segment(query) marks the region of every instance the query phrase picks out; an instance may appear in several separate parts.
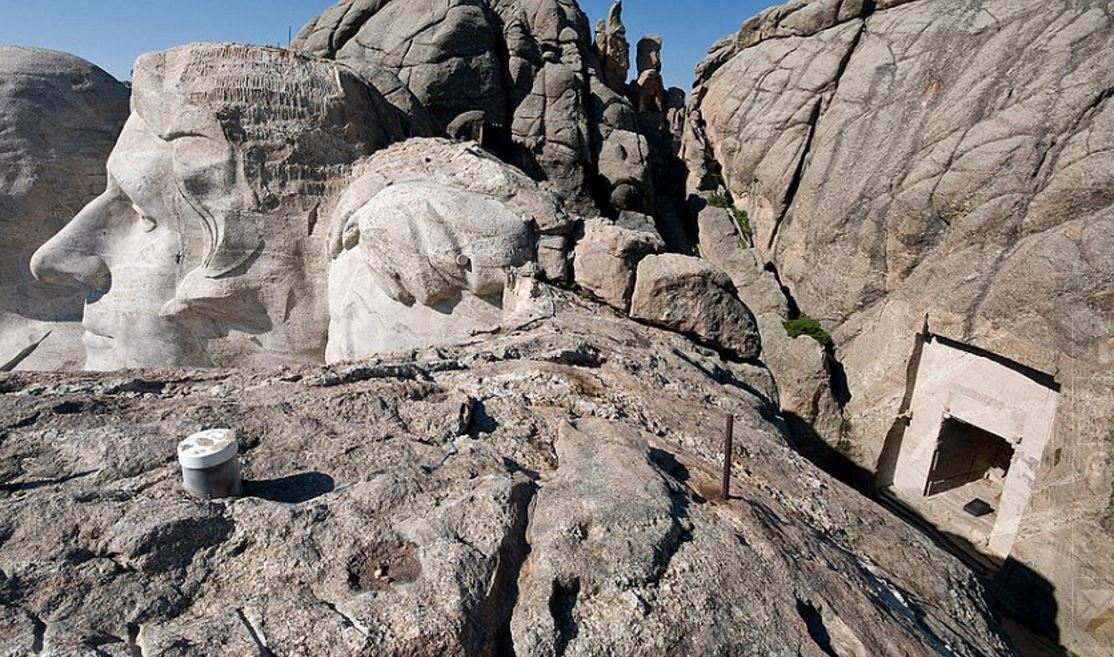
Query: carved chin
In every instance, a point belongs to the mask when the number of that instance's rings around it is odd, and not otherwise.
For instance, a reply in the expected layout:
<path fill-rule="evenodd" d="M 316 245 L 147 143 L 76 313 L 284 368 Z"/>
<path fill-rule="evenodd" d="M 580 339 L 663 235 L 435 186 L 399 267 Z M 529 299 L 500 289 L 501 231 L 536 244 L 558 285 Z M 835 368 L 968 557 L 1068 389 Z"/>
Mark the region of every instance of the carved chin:
<path fill-rule="evenodd" d="M 123 366 L 116 354 L 116 341 L 112 338 L 101 336 L 87 331 L 83 336 L 83 344 L 85 348 L 86 356 L 85 369 L 91 371 L 107 371 L 118 369 Z"/>

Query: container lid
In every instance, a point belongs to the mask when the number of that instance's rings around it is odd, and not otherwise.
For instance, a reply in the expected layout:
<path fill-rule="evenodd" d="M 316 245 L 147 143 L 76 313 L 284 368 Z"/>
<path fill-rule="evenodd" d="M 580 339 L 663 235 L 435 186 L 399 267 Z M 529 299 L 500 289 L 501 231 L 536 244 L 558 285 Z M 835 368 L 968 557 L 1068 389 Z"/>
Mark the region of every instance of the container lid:
<path fill-rule="evenodd" d="M 221 465 L 235 457 L 238 453 L 238 444 L 234 431 L 227 429 L 211 429 L 191 435 L 180 443 L 178 447 L 178 458 L 182 467 L 192 469 L 206 469 Z"/>

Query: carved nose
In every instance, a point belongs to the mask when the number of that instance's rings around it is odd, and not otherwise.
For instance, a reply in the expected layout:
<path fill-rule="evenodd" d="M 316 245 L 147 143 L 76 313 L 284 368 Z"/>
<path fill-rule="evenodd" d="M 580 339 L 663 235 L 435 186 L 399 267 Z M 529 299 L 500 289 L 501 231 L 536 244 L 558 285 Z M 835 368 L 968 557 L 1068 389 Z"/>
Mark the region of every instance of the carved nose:
<path fill-rule="evenodd" d="M 100 249 L 100 235 L 104 220 L 103 212 L 107 205 L 103 197 L 92 202 L 84 209 L 63 229 L 35 252 L 30 261 L 31 274 L 37 279 L 46 283 L 80 288 L 88 294 L 105 294 L 111 285 L 111 276 L 108 266 L 97 253 Z"/>

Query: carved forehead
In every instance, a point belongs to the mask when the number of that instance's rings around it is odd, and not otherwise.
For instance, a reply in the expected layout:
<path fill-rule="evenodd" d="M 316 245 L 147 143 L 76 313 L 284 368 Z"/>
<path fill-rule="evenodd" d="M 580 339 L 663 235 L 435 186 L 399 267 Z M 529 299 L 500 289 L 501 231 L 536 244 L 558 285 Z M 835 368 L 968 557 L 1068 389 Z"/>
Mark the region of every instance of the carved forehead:
<path fill-rule="evenodd" d="M 164 139 L 193 135 L 218 137 L 211 132 L 220 128 L 219 116 L 234 116 L 241 125 L 276 128 L 282 124 L 296 122 L 303 126 L 326 125 L 344 125 L 350 112 L 366 109 L 369 89 L 335 63 L 311 58 L 277 48 L 231 44 L 197 44 L 145 55 L 138 60 L 134 74 L 133 109 Z"/>

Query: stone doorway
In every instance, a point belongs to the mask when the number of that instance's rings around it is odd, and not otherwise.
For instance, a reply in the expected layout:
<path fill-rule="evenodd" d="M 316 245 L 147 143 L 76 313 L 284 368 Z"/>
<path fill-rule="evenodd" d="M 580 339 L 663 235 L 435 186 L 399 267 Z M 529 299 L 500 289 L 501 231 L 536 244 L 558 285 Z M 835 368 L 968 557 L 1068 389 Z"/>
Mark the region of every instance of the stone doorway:
<path fill-rule="evenodd" d="M 924 338 L 912 368 L 915 372 L 902 432 L 893 433 L 885 450 L 895 456 L 878 470 L 878 492 L 950 538 L 957 546 L 995 564 L 1008 557 L 1037 478 L 1045 446 L 1051 438 L 1060 388 L 1052 378 L 1001 357 L 929 334 Z"/>

